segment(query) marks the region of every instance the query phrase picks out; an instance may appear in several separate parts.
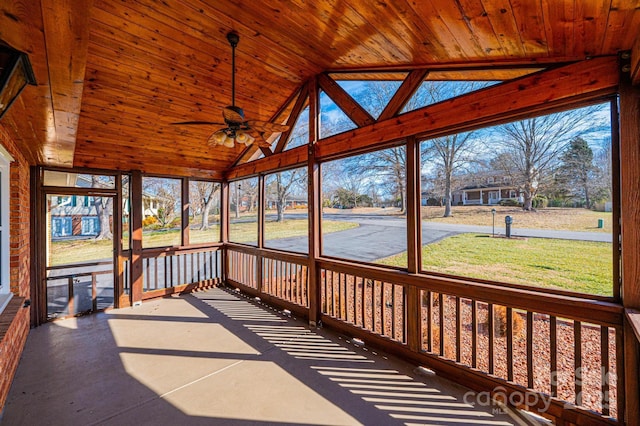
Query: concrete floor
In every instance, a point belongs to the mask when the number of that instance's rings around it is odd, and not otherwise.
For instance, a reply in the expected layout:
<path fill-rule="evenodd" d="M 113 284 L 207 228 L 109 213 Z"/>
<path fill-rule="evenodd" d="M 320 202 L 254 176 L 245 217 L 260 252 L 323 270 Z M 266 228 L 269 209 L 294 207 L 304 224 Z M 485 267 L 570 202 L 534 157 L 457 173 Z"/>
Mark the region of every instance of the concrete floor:
<path fill-rule="evenodd" d="M 31 331 L 0 424 L 7 425 L 188 425 L 194 424 L 255 425 L 413 425 L 417 424 L 494 425 L 524 424 L 522 419 L 490 406 L 474 403 L 463 388 L 432 375 L 420 374 L 414 366 L 355 345 L 348 340 L 325 329 L 309 330 L 304 321 L 295 320 L 226 289 L 214 289 L 193 294 L 150 301 L 139 307 L 113 310 L 95 315 L 52 322 Z"/>

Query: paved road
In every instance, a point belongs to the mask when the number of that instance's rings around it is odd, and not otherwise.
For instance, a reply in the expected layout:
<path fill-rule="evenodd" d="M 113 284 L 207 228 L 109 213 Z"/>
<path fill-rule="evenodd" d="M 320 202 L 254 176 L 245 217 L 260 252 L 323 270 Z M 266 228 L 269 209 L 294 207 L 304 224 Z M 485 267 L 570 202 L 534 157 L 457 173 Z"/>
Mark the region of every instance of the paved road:
<path fill-rule="evenodd" d="M 370 262 L 406 251 L 406 219 L 402 217 L 378 215 L 359 215 L 325 214 L 324 218 L 330 220 L 357 222 L 360 226 L 348 230 L 327 234 L 323 238 L 323 254 L 329 256 L 340 257 Z M 480 226 L 449 224 L 436 222 L 425 222 L 422 227 L 422 241 L 423 245 L 429 244 L 450 236 L 462 233 L 477 233 L 492 234 L 492 226 Z M 515 226 L 512 230 L 512 236 L 522 237 L 563 239 L 587 241 L 612 242 L 612 237 L 610 233 L 562 231 L 531 229 L 520 229 Z M 265 242 L 266 247 L 305 253 L 308 251 L 308 242 L 306 237 L 294 237 L 270 241 Z M 504 227 L 496 228 L 496 235 L 504 235 Z M 376 236 L 377 244 L 373 244 L 372 235 Z M 299 215 L 298 219 L 306 219 L 306 215 Z"/>

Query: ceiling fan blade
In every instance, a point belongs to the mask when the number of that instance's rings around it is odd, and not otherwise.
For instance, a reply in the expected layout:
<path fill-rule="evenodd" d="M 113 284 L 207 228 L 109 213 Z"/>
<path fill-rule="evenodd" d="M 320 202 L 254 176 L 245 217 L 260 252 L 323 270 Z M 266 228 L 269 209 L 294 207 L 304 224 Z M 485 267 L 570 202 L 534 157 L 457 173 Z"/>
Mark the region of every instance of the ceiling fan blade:
<path fill-rule="evenodd" d="M 248 132 L 255 139 L 253 143 L 259 146 L 260 147 L 267 148 L 271 148 L 271 144 L 269 144 L 259 132 L 254 129 L 249 129 Z"/>
<path fill-rule="evenodd" d="M 273 123 L 254 120 L 250 120 L 245 123 L 253 129 L 260 132 L 267 132 L 269 133 L 280 132 L 288 131 L 290 126 Z"/>
<path fill-rule="evenodd" d="M 172 125 L 225 125 L 225 123 L 216 122 L 204 121 L 188 121 L 184 122 L 177 122 L 169 123 Z"/>
<path fill-rule="evenodd" d="M 242 109 L 238 107 L 232 106 L 228 106 L 223 109 L 223 116 L 226 121 L 232 123 L 240 123 L 244 122 L 244 113 Z"/>

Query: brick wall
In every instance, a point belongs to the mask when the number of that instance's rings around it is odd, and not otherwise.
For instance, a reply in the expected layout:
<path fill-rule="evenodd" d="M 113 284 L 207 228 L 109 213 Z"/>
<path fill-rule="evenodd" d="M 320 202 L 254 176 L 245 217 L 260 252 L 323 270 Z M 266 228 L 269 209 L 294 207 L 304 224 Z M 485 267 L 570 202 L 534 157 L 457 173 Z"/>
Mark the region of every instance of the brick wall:
<path fill-rule="evenodd" d="M 22 308 L 25 299 L 30 299 L 30 173 L 29 164 L 0 124 L 0 143 L 16 160 L 11 164 L 10 178 L 10 286 L 14 296 L 10 303 L 0 316 L 0 413 L 1 413 L 28 335 L 30 323 L 30 308 Z"/>

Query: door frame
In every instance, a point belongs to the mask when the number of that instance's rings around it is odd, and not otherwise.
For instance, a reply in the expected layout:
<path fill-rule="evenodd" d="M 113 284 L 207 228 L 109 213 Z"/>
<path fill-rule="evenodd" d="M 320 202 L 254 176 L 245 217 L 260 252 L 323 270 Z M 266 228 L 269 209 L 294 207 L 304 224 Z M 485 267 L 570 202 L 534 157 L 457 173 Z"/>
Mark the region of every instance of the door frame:
<path fill-rule="evenodd" d="M 32 277 L 35 296 L 31 307 L 36 311 L 32 316 L 33 326 L 39 325 L 48 321 L 47 292 L 46 282 L 47 278 L 47 260 L 46 256 L 47 234 L 47 195 L 66 195 L 110 197 L 113 199 L 113 217 L 112 222 L 113 243 L 112 258 L 113 266 L 114 298 L 113 305 L 116 309 L 126 302 L 124 291 L 121 263 L 123 257 L 122 242 L 122 174 L 110 171 L 79 169 L 49 168 L 39 167 L 34 170 L 36 175 L 34 179 L 36 184 L 35 189 L 35 211 L 33 217 L 34 223 L 32 229 L 34 233 L 33 240 L 35 244 L 35 277 Z M 83 188 L 60 186 L 43 186 L 43 178 L 45 170 L 78 174 L 92 174 L 108 176 L 114 176 L 115 182 L 115 188 L 111 189 L 99 188 Z"/>

